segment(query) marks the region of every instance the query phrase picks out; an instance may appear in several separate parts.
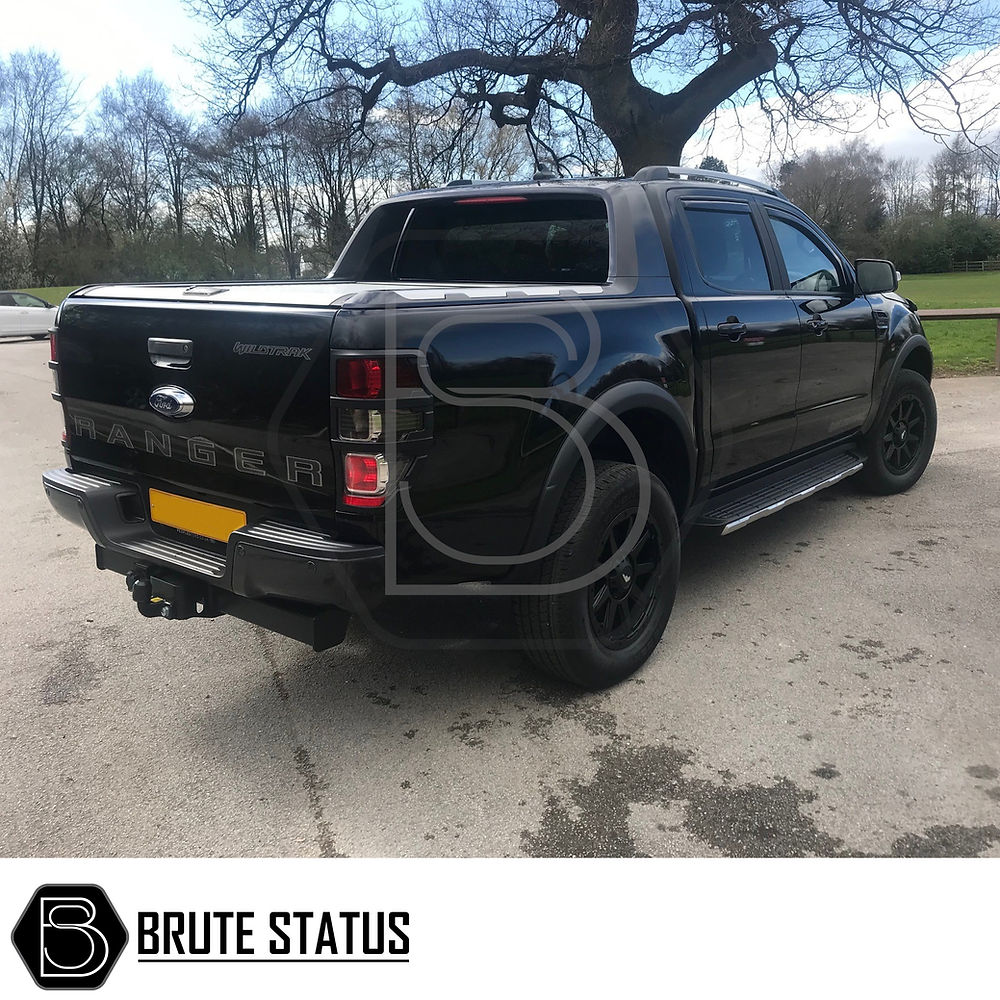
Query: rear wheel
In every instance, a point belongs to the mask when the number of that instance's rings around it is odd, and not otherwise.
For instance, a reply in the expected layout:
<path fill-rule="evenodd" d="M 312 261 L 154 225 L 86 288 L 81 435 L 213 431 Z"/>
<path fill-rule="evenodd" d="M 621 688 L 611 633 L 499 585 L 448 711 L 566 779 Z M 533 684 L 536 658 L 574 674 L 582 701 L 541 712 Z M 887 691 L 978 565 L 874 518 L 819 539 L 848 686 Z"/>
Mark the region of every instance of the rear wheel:
<path fill-rule="evenodd" d="M 869 491 L 878 494 L 891 494 L 905 491 L 914 485 L 924 472 L 933 450 L 936 434 L 936 403 L 929 384 L 920 374 L 902 369 L 889 393 L 878 418 L 866 437 L 866 463 L 859 480 Z"/>
<path fill-rule="evenodd" d="M 659 479 L 651 475 L 650 511 L 633 542 L 625 546 L 639 514 L 639 473 L 634 465 L 595 461 L 595 483 L 591 506 L 579 529 L 564 547 L 544 561 L 538 583 L 556 587 L 584 578 L 604 563 L 611 563 L 599 577 L 565 593 L 552 592 L 522 597 L 515 602 L 515 612 L 525 651 L 534 664 L 560 678 L 590 689 L 604 688 L 629 676 L 645 662 L 661 637 L 673 606 L 679 569 L 680 543 L 676 514 L 669 494 Z M 558 537 L 572 523 L 586 497 L 586 482 L 580 471 L 568 487 L 553 528 L 553 538 Z"/>

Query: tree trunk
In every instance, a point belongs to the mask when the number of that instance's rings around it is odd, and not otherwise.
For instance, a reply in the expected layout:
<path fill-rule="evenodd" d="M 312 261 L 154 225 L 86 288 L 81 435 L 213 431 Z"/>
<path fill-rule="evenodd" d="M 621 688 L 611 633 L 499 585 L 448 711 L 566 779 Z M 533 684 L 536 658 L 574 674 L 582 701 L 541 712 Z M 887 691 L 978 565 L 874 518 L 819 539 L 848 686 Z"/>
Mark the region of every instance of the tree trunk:
<path fill-rule="evenodd" d="M 580 46 L 576 76 L 591 102 L 595 123 L 606 133 L 619 155 L 626 173 L 630 174 L 647 165 L 679 164 L 684 145 L 716 107 L 777 63 L 778 53 L 770 39 L 754 32 L 759 23 L 746 11 L 746 24 L 738 42 L 676 93 L 662 94 L 642 85 L 634 75 L 631 58 L 639 12 L 638 0 L 593 0 L 585 6 L 590 20 Z"/>
<path fill-rule="evenodd" d="M 679 132 L 675 120 L 670 114 L 650 108 L 643 108 L 636 102 L 623 102 L 612 95 L 606 100 L 597 88 L 589 90 L 595 122 L 605 133 L 620 157 L 625 173 L 630 176 L 643 167 L 651 165 L 679 164 L 685 143 L 690 135 Z"/>

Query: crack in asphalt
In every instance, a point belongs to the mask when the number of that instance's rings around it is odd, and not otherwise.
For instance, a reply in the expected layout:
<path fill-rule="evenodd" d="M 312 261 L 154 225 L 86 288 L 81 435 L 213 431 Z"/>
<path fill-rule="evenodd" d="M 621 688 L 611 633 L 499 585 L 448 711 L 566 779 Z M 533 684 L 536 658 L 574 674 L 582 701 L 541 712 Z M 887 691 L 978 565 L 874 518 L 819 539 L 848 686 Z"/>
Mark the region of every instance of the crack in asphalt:
<path fill-rule="evenodd" d="M 292 756 L 302 787 L 306 794 L 310 815 L 315 828 L 314 839 L 321 857 L 340 858 L 347 856 L 337 850 L 335 836 L 330 822 L 326 819 L 322 793 L 328 789 L 328 783 L 320 777 L 308 748 L 299 740 L 294 722 L 289 717 L 288 722 L 289 734 L 293 745 Z M 280 701 L 288 704 L 290 696 L 283 671 L 279 667 L 267 632 L 254 626 L 259 643 L 271 672 L 272 684 Z"/>

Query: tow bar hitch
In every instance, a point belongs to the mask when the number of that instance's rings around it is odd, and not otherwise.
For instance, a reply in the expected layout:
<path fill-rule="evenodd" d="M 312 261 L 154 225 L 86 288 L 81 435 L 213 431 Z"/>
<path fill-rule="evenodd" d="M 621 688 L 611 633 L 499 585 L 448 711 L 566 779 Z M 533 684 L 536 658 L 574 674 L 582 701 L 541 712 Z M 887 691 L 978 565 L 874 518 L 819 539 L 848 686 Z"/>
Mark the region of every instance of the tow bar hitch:
<path fill-rule="evenodd" d="M 125 576 L 125 581 L 140 614 L 148 618 L 159 617 L 174 620 L 181 620 L 197 617 L 209 618 L 221 615 L 222 611 L 217 609 L 212 589 L 169 572 L 157 569 L 153 571 L 148 567 L 137 565 Z"/>

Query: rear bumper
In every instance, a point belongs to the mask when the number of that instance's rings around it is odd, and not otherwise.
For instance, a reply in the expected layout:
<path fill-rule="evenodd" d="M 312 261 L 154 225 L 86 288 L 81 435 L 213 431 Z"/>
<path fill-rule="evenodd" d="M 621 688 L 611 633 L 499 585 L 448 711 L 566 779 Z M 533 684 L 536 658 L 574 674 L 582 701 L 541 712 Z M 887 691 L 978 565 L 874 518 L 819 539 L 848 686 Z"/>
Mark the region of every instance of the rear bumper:
<path fill-rule="evenodd" d="M 61 516 L 87 529 L 99 547 L 115 556 L 102 561 L 107 567 L 121 572 L 129 560 L 136 564 L 168 568 L 211 587 L 251 600 L 288 601 L 355 612 L 379 602 L 384 594 L 384 549 L 380 546 L 344 542 L 318 531 L 268 520 L 236 530 L 230 537 L 224 554 L 154 533 L 149 521 L 127 516 L 129 512 L 143 509 L 136 486 L 57 468 L 43 474 L 42 482 L 49 501 Z"/>

